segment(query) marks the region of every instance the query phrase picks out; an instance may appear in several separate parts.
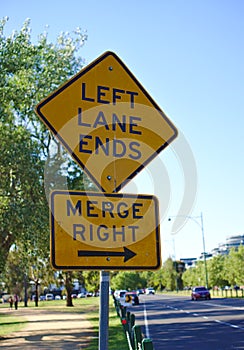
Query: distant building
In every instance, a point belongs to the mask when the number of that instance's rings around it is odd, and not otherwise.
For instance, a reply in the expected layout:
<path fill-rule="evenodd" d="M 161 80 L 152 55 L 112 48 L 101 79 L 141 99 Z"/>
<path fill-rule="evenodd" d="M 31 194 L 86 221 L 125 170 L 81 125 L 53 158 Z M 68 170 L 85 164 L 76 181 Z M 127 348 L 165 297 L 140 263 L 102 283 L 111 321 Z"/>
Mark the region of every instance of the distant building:
<path fill-rule="evenodd" d="M 185 265 L 186 270 L 187 268 L 194 267 L 196 263 L 197 259 L 198 258 L 180 258 L 180 261 L 184 263 Z"/>
<path fill-rule="evenodd" d="M 214 256 L 221 254 L 222 255 L 227 255 L 232 248 L 239 249 L 237 248 L 241 245 L 244 245 L 244 234 L 240 235 L 238 235 L 228 236 L 225 243 L 220 243 L 217 248 L 214 248 L 211 253 Z"/>
<path fill-rule="evenodd" d="M 199 258 L 179 258 L 181 259 L 179 260 L 185 264 L 185 268 L 187 269 L 193 267 L 195 267 L 198 260 L 199 261 L 203 261 L 204 259 L 204 255 L 203 252 Z M 212 258 L 212 254 L 208 253 L 205 253 L 206 259 L 207 260 Z"/>
<path fill-rule="evenodd" d="M 231 248 L 232 248 L 238 249 L 239 245 L 244 245 L 244 234 L 240 235 L 238 235 L 228 236 L 225 243 L 220 243 L 217 248 L 212 249 L 211 253 L 205 253 L 206 260 L 210 259 L 215 256 L 220 255 L 228 255 Z M 198 260 L 203 261 L 204 259 L 204 253 L 201 253 L 200 257 L 198 258 L 180 258 L 180 262 L 181 261 L 185 263 L 185 268 L 195 267 Z"/>
<path fill-rule="evenodd" d="M 211 259 L 213 257 L 212 253 L 201 253 L 200 258 L 199 256 L 198 260 L 204 260 L 204 254 L 206 259 L 206 260 Z"/>

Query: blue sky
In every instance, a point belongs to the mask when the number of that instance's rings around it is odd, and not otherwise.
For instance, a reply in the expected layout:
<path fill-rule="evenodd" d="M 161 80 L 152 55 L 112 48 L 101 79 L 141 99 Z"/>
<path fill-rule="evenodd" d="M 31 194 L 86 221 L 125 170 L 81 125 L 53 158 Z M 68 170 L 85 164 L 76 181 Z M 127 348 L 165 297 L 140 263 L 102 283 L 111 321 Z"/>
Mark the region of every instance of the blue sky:
<path fill-rule="evenodd" d="M 49 39 L 54 42 L 60 32 L 70 32 L 79 27 L 88 33 L 88 40 L 79 53 L 87 64 L 107 50 L 114 51 L 124 62 L 180 131 L 181 138 L 160 154 L 159 159 L 152 162 L 148 168 L 137 177 L 125 191 L 136 191 L 140 193 L 153 193 L 160 197 L 161 217 L 161 234 L 163 258 L 175 254 L 177 258 L 198 256 L 203 250 L 200 226 L 191 219 L 175 234 L 171 235 L 173 224 L 166 219 L 170 216 L 184 215 L 197 216 L 203 213 L 206 250 L 209 251 L 225 240 L 228 235 L 244 234 L 244 220 L 243 209 L 244 187 L 243 183 L 244 175 L 243 157 L 244 153 L 243 133 L 244 129 L 244 48 L 243 44 L 244 30 L 244 2 L 240 0 L 153 0 L 149 2 L 144 0 L 116 2 L 108 0 L 100 1 L 91 0 L 47 1 L 14 0 L 1 2 L 1 17 L 9 16 L 6 35 L 20 28 L 26 18 L 31 18 L 32 35 L 33 41 L 45 30 L 45 26 L 49 24 Z M 183 198 L 193 190 L 195 181 L 197 185 L 196 200 L 179 212 Z M 191 149 L 193 159 L 189 160 L 184 154 L 184 148 Z M 197 176 L 193 172 L 196 164 Z M 169 182 L 165 181 L 168 176 Z"/>

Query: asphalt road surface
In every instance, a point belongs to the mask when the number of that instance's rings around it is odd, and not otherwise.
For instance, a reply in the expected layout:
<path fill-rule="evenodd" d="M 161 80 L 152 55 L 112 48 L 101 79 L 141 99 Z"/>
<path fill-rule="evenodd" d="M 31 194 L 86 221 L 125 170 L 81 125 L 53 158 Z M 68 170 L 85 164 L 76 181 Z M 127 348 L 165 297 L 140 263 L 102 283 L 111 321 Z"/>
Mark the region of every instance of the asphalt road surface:
<path fill-rule="evenodd" d="M 140 296 L 140 305 L 131 307 L 127 309 L 136 315 L 136 324 L 140 325 L 145 336 L 150 338 L 153 342 L 154 350 L 178 350 L 182 349 L 187 350 L 217 350 L 244 349 L 244 299 L 222 299 L 214 298 L 210 300 L 191 301 L 190 297 L 173 297 L 157 295 L 146 295 Z"/>

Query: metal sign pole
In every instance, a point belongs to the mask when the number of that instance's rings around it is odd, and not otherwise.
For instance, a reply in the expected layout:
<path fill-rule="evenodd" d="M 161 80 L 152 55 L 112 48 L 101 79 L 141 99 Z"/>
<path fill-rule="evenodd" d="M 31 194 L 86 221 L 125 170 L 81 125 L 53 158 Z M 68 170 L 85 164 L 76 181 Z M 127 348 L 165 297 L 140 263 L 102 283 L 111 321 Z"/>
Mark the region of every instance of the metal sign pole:
<path fill-rule="evenodd" d="M 99 350 L 108 350 L 108 335 L 109 315 L 109 281 L 110 277 L 109 272 L 101 270 L 100 275 L 100 307 L 99 328 Z"/>

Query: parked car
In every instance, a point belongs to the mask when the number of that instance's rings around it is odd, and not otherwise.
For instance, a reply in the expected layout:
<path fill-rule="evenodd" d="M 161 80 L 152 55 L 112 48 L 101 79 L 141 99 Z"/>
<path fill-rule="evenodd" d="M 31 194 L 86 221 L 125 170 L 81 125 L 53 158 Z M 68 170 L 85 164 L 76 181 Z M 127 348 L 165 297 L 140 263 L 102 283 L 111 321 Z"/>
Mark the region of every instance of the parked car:
<path fill-rule="evenodd" d="M 137 293 L 138 292 L 133 292 L 134 291 L 130 292 L 126 292 L 125 295 L 125 302 L 127 303 L 131 303 L 133 305 L 139 305 L 139 297 Z"/>
<path fill-rule="evenodd" d="M 191 298 L 191 299 L 196 301 L 202 299 L 209 300 L 211 299 L 211 295 L 209 291 L 206 287 L 202 286 L 197 286 L 192 289 Z"/>
<path fill-rule="evenodd" d="M 10 295 L 11 294 L 6 293 L 2 293 L 1 297 L 0 298 L 0 303 L 7 303 L 9 299 Z"/>
<path fill-rule="evenodd" d="M 86 293 L 82 292 L 81 294 L 80 292 L 77 296 L 77 298 L 85 298 L 86 297 Z"/>
<path fill-rule="evenodd" d="M 54 295 L 50 293 L 49 293 L 47 294 L 46 295 L 46 300 L 53 300 L 54 299 Z"/>
<path fill-rule="evenodd" d="M 145 292 L 145 290 L 143 289 L 138 289 L 137 292 L 138 295 L 146 293 Z"/>
<path fill-rule="evenodd" d="M 119 300 L 119 299 L 124 298 L 126 293 L 127 293 L 127 290 L 116 290 L 114 293 L 114 297 Z"/>
<path fill-rule="evenodd" d="M 146 293 L 147 295 L 152 294 L 153 294 L 154 296 L 155 292 L 154 288 L 150 287 L 148 288 L 146 288 Z"/>

